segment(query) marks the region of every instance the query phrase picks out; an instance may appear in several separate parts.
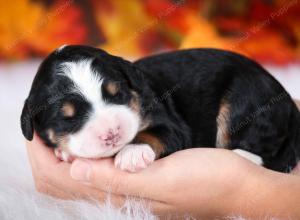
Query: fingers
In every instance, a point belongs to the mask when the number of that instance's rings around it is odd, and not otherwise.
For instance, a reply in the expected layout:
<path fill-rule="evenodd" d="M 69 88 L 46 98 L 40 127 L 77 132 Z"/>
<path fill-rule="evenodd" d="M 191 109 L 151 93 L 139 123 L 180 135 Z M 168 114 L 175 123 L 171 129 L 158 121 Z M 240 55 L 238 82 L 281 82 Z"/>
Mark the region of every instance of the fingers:
<path fill-rule="evenodd" d="M 75 179 L 102 190 L 113 193 L 118 194 L 128 195 L 142 197 L 151 199 L 152 197 L 150 191 L 151 183 L 150 179 L 155 177 L 146 169 L 141 171 L 137 173 L 129 173 L 116 168 L 115 167 L 113 162 L 113 158 L 106 158 L 108 159 L 96 160 L 85 160 L 79 159 L 75 160 L 72 164 L 70 173 L 72 178 Z"/>
<path fill-rule="evenodd" d="M 28 141 L 26 142 L 28 158 L 32 169 L 32 173 L 36 184 L 39 188 L 39 183 L 46 179 L 50 172 L 50 171 L 55 170 L 55 165 L 60 162 L 59 161 L 55 156 L 52 149 L 49 148 L 44 145 L 36 133 L 34 133 L 34 136 L 32 141 Z"/>
<path fill-rule="evenodd" d="M 26 141 L 27 150 L 30 161 L 33 162 L 33 160 L 38 160 L 43 163 L 44 162 L 48 163 L 49 164 L 55 164 L 60 162 L 60 161 L 54 154 L 53 149 L 50 148 L 46 146 L 38 136 L 35 132 L 32 141 Z"/>
<path fill-rule="evenodd" d="M 35 185 L 38 192 L 52 196 L 57 198 L 66 199 L 87 199 L 101 201 L 105 200 L 108 196 L 108 193 L 95 188 L 83 185 L 79 182 L 72 179 L 69 174 L 70 172 L 70 164 L 65 162 L 57 162 L 55 158 L 52 162 L 51 159 L 53 152 L 48 149 L 38 140 L 31 145 L 27 147 L 32 147 L 29 151 L 33 151 L 37 150 L 38 151 L 30 154 L 34 157 L 40 157 L 39 153 L 46 154 L 42 156 L 44 160 L 41 164 L 41 160 L 36 161 L 36 158 L 33 158 L 34 162 L 33 165 L 33 174 L 35 181 Z M 125 200 L 123 196 L 113 195 L 110 194 L 109 196 L 112 203 L 118 206 L 121 206 Z M 46 150 L 41 150 L 38 148 L 46 148 Z M 46 155 L 49 153 L 51 156 Z M 49 159 L 50 157 L 50 161 L 46 161 Z"/>
<path fill-rule="evenodd" d="M 57 165 L 55 172 L 50 172 L 48 177 L 49 179 L 44 182 L 40 183 L 40 187 L 39 192 L 58 198 L 65 199 L 85 199 L 93 201 L 101 202 L 109 200 L 114 206 L 118 207 L 122 207 L 128 199 L 135 199 L 131 197 L 116 194 L 107 189 L 107 191 L 96 188 L 93 186 L 83 184 L 80 182 L 73 179 L 69 176 L 70 170 L 70 164 L 63 162 Z M 170 209 L 169 205 L 162 203 L 158 201 L 147 200 L 143 200 L 146 206 L 150 208 L 154 211 L 158 213 L 163 213 L 167 210 L 171 210 Z"/>
<path fill-rule="evenodd" d="M 104 191 L 111 195 L 113 200 L 114 204 L 123 204 L 126 198 L 134 198 L 143 202 L 145 206 L 150 208 L 154 212 L 157 214 L 166 213 L 170 212 L 174 207 L 162 201 L 157 200 L 159 197 L 151 193 L 154 190 L 148 186 L 152 185 L 148 181 L 148 177 L 144 172 L 136 173 L 131 173 L 125 172 L 114 167 L 113 158 L 106 158 L 108 159 L 97 160 L 88 160 L 76 159 L 72 164 L 70 173 L 73 178 L 79 181 L 80 185 L 82 181 L 86 186 L 94 187 L 98 190 Z"/>
<path fill-rule="evenodd" d="M 90 199 L 97 199 L 97 201 L 102 201 L 108 199 L 115 205 L 119 207 L 123 206 L 125 202 L 129 199 L 134 201 L 136 200 L 143 203 L 147 207 L 148 207 L 153 211 L 158 214 L 165 213 L 169 212 L 173 207 L 163 202 L 152 199 L 147 195 L 140 193 L 145 190 L 146 186 L 140 187 L 138 183 L 132 182 L 138 180 L 138 178 L 131 178 L 130 176 L 135 174 L 124 172 L 115 168 L 113 162 L 113 158 L 109 158 L 96 161 L 86 160 L 82 160 L 76 159 L 73 163 L 71 167 L 71 175 L 78 177 L 83 174 L 73 173 L 74 172 L 82 172 L 84 168 L 80 167 L 79 168 L 76 166 L 81 166 L 80 163 L 87 163 L 91 166 L 92 170 L 87 179 L 79 181 L 71 180 L 77 182 L 78 186 L 74 187 L 77 188 L 83 187 L 98 193 L 91 194 Z M 132 184 L 132 187 L 131 187 L 127 184 Z M 83 185 L 81 181 L 85 181 Z"/>
<path fill-rule="evenodd" d="M 63 162 L 56 158 L 52 149 L 47 147 L 35 133 L 32 141 L 28 141 L 26 142 L 28 154 L 30 161 L 37 191 L 47 195 L 62 199 L 86 199 L 100 201 L 108 200 L 117 207 L 123 206 L 127 197 L 122 195 L 118 195 L 112 192 L 126 191 L 125 185 L 119 183 L 124 182 L 123 176 L 121 176 L 114 167 L 111 159 L 102 160 L 99 164 L 97 162 L 93 167 L 93 171 L 89 177 L 93 185 L 85 185 L 80 182 L 75 180 L 70 177 L 70 170 L 71 164 Z M 168 205 L 155 201 L 147 200 L 147 205 L 154 211 L 159 212 L 169 209 Z M 113 180 L 115 176 L 120 176 L 120 179 Z M 122 175 L 128 174 L 120 171 Z M 106 181 L 101 182 L 101 179 Z M 99 186 L 101 187 L 95 187 L 94 185 Z M 113 172 L 110 173 L 112 168 Z M 110 184 L 111 181 L 114 184 Z M 107 190 L 101 190 L 102 188 Z"/>

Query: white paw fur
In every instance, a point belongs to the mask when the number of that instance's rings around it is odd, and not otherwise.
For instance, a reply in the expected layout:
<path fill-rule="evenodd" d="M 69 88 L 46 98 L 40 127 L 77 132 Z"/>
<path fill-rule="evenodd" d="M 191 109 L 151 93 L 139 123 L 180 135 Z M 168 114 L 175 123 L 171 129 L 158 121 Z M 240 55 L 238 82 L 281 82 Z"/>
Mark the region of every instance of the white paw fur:
<path fill-rule="evenodd" d="M 232 151 L 243 157 L 258 165 L 263 165 L 263 161 L 261 157 L 257 155 L 244 150 L 238 149 L 236 149 Z"/>
<path fill-rule="evenodd" d="M 155 154 L 152 148 L 147 144 L 130 144 L 128 145 L 127 145 L 123 148 L 121 150 L 116 156 L 114 162 L 116 167 L 130 172 L 136 172 L 147 167 L 149 165 L 155 160 Z"/>

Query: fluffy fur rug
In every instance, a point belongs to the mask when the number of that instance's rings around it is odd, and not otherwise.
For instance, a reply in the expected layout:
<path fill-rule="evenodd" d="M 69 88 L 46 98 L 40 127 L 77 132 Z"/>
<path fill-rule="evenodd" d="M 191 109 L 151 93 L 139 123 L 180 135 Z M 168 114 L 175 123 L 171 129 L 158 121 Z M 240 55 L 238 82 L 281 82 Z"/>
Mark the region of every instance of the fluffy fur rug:
<path fill-rule="evenodd" d="M 38 220 L 42 219 L 47 220 L 63 220 L 80 219 L 84 220 L 103 219 L 107 220 L 130 219 L 155 219 L 157 218 L 145 207 L 141 203 L 129 200 L 122 208 L 118 209 L 112 206 L 108 199 L 104 204 L 91 204 L 85 201 L 63 201 L 51 198 L 37 193 L 34 188 L 30 167 L 27 158 L 23 138 L 19 126 L 19 117 L 23 102 L 28 92 L 39 61 L 26 63 L 16 64 L 0 65 L 0 131 L 1 143 L 0 166 L 0 220 Z M 299 70 L 299 67 L 292 66 L 283 70 L 271 68 L 275 75 L 289 90 L 294 97 L 300 98 L 299 83 L 300 85 L 300 76 L 295 73 Z M 238 220 L 243 218 L 234 218 Z M 280 74 L 276 73 L 283 72 Z"/>

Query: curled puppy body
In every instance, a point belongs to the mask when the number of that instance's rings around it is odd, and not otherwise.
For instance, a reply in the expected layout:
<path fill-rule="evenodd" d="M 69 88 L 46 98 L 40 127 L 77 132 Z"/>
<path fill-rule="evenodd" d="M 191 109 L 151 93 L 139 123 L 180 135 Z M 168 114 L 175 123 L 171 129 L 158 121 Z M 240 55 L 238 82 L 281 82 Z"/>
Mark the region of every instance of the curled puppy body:
<path fill-rule="evenodd" d="M 132 63 L 95 48 L 84 46 L 65 46 L 49 55 L 42 63 L 35 78 L 29 95 L 25 102 L 21 118 L 22 133 L 28 140 L 32 139 L 34 129 L 48 146 L 56 148 L 56 155 L 65 160 L 75 157 L 96 158 L 115 156 L 115 165 L 122 169 L 134 172 L 144 168 L 157 159 L 186 148 L 215 146 L 231 149 L 241 149 L 236 152 L 252 158 L 268 168 L 288 173 L 296 165 L 300 152 L 300 141 L 299 132 L 300 114 L 291 98 L 279 83 L 258 64 L 242 56 L 229 52 L 212 49 L 195 49 L 172 52 L 145 58 Z"/>

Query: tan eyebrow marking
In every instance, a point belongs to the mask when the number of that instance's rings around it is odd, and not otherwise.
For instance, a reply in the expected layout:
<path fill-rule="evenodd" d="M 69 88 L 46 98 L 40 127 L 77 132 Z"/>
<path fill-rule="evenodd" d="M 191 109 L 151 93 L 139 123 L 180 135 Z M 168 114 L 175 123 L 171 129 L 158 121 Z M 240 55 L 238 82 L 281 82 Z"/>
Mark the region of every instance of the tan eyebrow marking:
<path fill-rule="evenodd" d="M 75 114 L 75 106 L 72 104 L 68 102 L 65 102 L 62 107 L 61 109 L 63 113 L 64 116 L 67 117 L 73 117 Z"/>
<path fill-rule="evenodd" d="M 118 84 L 117 86 L 117 83 L 113 82 L 109 82 L 105 87 L 106 91 L 111 95 L 116 95 L 120 88 Z"/>

